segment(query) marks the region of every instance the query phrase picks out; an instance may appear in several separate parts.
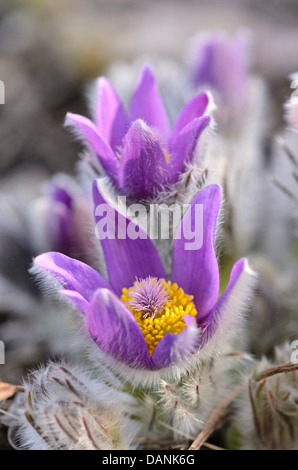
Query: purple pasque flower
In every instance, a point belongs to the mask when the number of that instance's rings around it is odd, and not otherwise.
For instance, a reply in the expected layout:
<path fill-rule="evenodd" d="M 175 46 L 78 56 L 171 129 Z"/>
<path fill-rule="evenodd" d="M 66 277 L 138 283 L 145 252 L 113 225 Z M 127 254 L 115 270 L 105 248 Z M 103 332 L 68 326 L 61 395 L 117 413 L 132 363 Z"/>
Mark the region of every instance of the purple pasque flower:
<path fill-rule="evenodd" d="M 88 264 L 101 264 L 94 257 L 90 246 L 97 242 L 95 234 L 92 230 L 88 229 L 94 225 L 92 194 L 79 187 L 73 178 L 65 174 L 61 173 L 46 181 L 43 186 L 43 195 L 35 200 L 30 208 L 30 222 L 32 243 L 35 248 L 35 254 L 42 253 L 46 251 L 57 251 L 63 253 L 68 256 L 78 259 Z"/>
<path fill-rule="evenodd" d="M 93 220 L 92 207 L 92 202 L 87 194 L 79 188 L 74 179 L 64 174 L 58 174 L 47 182 L 44 189 L 44 196 L 38 200 L 35 209 L 36 224 L 39 224 L 42 239 L 47 241 L 47 249 L 55 250 L 84 261 L 89 259 L 87 255 L 90 243 L 90 238 L 86 232 L 86 227 L 82 225 L 81 220 L 84 219 L 86 223 L 92 224 Z M 38 252 L 46 251 L 44 248 Z"/>
<path fill-rule="evenodd" d="M 247 33 L 240 31 L 231 38 L 224 32 L 219 31 L 212 33 L 201 33 L 195 38 L 191 57 L 192 67 L 192 79 L 195 86 L 206 87 L 210 88 L 220 96 L 223 103 L 230 107 L 234 107 L 237 103 L 241 105 L 247 96 L 248 90 L 248 63 L 247 65 L 249 37 Z"/>
<path fill-rule="evenodd" d="M 50 249 L 62 252 L 69 255 L 74 255 L 72 249 L 76 246 L 80 249 L 77 237 L 77 229 L 75 221 L 76 217 L 76 203 L 77 195 L 79 191 L 74 181 L 66 175 L 59 174 L 54 177 L 43 184 L 43 195 L 35 199 L 29 209 L 30 213 L 29 219 L 31 230 L 31 241 L 36 251 L 40 253 Z"/>
<path fill-rule="evenodd" d="M 224 336 L 224 325 L 229 315 L 233 315 L 235 310 L 235 296 L 245 268 L 245 260 L 241 259 L 234 265 L 228 286 L 219 299 L 219 272 L 214 247 L 215 230 L 221 199 L 220 187 L 211 184 L 196 195 L 182 220 L 179 229 L 182 236 L 174 240 L 172 276 L 169 281 L 159 255 L 152 241 L 142 229 L 110 206 L 105 221 L 116 225 L 116 235 L 114 239 L 102 238 L 101 243 L 105 258 L 109 281 L 88 265 L 58 253 L 46 253 L 35 258 L 35 266 L 56 279 L 63 288 L 62 293 L 83 313 L 88 331 L 99 349 L 118 363 L 145 370 L 156 370 L 187 363 L 197 351 L 204 348 L 218 330 Z M 195 208 L 197 204 L 202 205 L 203 212 L 203 243 L 201 248 L 194 251 L 185 250 L 184 226 L 189 225 L 194 229 Z M 94 183 L 94 197 L 95 209 L 106 202 Z M 138 235 L 131 238 L 122 236 L 117 230 L 118 225 Z M 103 216 L 95 215 L 96 224 L 103 222 Z M 232 299 L 234 308 L 229 308 Z"/>
<path fill-rule="evenodd" d="M 52 237 L 57 250 L 69 254 L 75 242 L 74 237 L 75 237 L 74 214 L 74 195 L 66 186 L 53 181 L 49 185 L 48 189 L 49 207 L 49 211 L 47 219 L 48 225 L 48 230 L 52 232 Z"/>
<path fill-rule="evenodd" d="M 116 92 L 110 83 L 103 77 L 99 77 L 95 124 L 84 116 L 68 113 L 66 117 L 66 124 L 75 128 L 94 152 L 105 172 L 110 178 L 119 192 L 133 199 L 143 199 L 155 197 L 157 192 L 178 181 L 180 173 L 184 171 L 186 164 L 193 161 L 199 137 L 210 121 L 210 117 L 204 115 L 208 105 L 208 95 L 204 93 L 199 94 L 184 106 L 177 118 L 172 131 L 156 84 L 155 78 L 150 67 L 146 65 L 142 70 L 134 92 L 132 96 L 128 113 L 127 114 Z"/>

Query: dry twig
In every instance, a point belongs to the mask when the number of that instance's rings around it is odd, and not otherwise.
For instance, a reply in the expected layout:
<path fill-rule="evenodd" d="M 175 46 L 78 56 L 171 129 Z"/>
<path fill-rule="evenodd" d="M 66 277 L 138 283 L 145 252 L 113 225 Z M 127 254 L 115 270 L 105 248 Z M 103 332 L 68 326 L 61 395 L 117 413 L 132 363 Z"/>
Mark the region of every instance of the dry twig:
<path fill-rule="evenodd" d="M 298 370 L 298 363 L 293 363 L 289 362 L 291 363 L 286 363 L 277 365 L 270 368 L 262 372 L 255 380 L 257 382 L 261 381 L 275 375 L 283 373 L 292 372 Z"/>
<path fill-rule="evenodd" d="M 0 401 L 3 401 L 13 396 L 18 392 L 24 392 L 24 391 L 23 387 L 3 382 L 0 379 Z"/>

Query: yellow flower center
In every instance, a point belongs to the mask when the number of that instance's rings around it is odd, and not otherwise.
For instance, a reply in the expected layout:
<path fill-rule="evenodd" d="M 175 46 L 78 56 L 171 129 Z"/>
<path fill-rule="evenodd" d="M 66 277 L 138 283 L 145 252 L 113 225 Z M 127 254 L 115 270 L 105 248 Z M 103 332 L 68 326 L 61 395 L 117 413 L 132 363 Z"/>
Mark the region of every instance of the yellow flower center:
<path fill-rule="evenodd" d="M 185 314 L 193 316 L 197 314 L 192 295 L 185 294 L 182 288 L 179 288 L 177 284 L 169 281 L 149 277 L 145 279 L 136 281 L 132 287 L 123 289 L 121 299 L 134 316 L 143 334 L 151 356 L 160 340 L 169 332 L 176 334 L 180 333 L 186 326 L 185 322 L 183 318 Z"/>

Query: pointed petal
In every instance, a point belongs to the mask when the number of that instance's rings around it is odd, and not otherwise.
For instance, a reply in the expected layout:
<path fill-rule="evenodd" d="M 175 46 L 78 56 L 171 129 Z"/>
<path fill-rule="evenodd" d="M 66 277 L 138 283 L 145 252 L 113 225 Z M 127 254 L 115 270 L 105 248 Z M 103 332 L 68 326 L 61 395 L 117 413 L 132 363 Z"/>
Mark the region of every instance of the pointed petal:
<path fill-rule="evenodd" d="M 214 307 L 210 316 L 207 321 L 206 328 L 201 339 L 200 348 L 204 347 L 211 340 L 211 337 L 216 344 L 216 333 L 224 337 L 225 341 L 230 333 L 235 334 L 236 328 L 235 330 L 235 325 L 241 318 L 243 312 L 243 308 L 247 302 L 256 278 L 255 274 L 248 265 L 247 260 L 244 258 L 237 261 L 233 267 L 228 285 L 224 292 Z M 221 337 L 221 342 L 224 340 Z"/>
<path fill-rule="evenodd" d="M 115 150 L 122 144 L 122 140 L 125 134 L 125 132 L 128 126 L 128 119 L 125 114 L 123 106 L 116 92 L 110 83 L 104 77 L 100 77 L 97 84 L 98 89 L 98 93 L 96 115 L 96 122 L 99 133 L 108 144 Z"/>
<path fill-rule="evenodd" d="M 117 181 L 118 161 L 113 151 L 110 146 L 99 133 L 94 123 L 87 118 L 86 117 L 70 113 L 67 113 L 65 123 L 66 126 L 75 127 L 79 132 L 85 139 L 87 143 L 96 154 L 105 171 L 111 178 L 117 186 Z"/>
<path fill-rule="evenodd" d="M 44 230 L 43 234 L 43 238 L 50 241 L 49 245 L 56 250 L 65 253 L 70 253 L 74 240 L 73 219 L 74 217 L 72 209 L 62 203 L 48 199 L 44 201 L 36 203 L 35 209 L 43 221 Z"/>
<path fill-rule="evenodd" d="M 61 295 L 65 297 L 67 299 L 71 301 L 71 303 L 75 305 L 82 313 L 86 314 L 87 311 L 89 306 L 89 303 L 82 295 L 75 291 L 69 290 L 63 290 L 62 292 L 61 290 Z"/>
<path fill-rule="evenodd" d="M 219 78 L 220 81 L 221 72 L 218 69 L 217 61 L 220 56 L 219 51 L 223 51 L 222 44 L 222 40 L 216 35 L 208 35 L 208 36 L 203 33 L 199 38 L 198 43 L 198 49 L 196 50 L 196 54 L 198 59 L 194 65 L 193 76 L 194 85 L 199 86 L 204 86 L 208 85 L 213 88 L 217 89 L 216 85 Z"/>
<path fill-rule="evenodd" d="M 71 189 L 66 186 L 59 185 L 59 183 L 56 183 L 54 179 L 53 181 L 50 181 L 48 188 L 48 192 L 51 199 L 53 201 L 61 203 L 70 209 L 72 207 L 73 203 L 73 194 L 71 193 Z M 68 181 L 66 179 L 65 183 L 66 185 Z"/>
<path fill-rule="evenodd" d="M 157 191 L 162 189 L 167 177 L 167 163 L 163 152 L 158 141 L 152 133 L 149 127 L 141 120 L 136 120 L 131 126 L 124 140 L 124 145 L 119 176 L 119 185 L 124 194 L 135 199 L 139 199 L 151 198 L 155 196 Z"/>
<path fill-rule="evenodd" d="M 57 280 L 65 290 L 73 291 L 79 294 L 88 301 L 90 301 L 95 291 L 99 288 L 110 288 L 109 284 L 99 273 L 89 266 L 77 260 L 68 257 L 60 253 L 50 252 L 41 255 L 35 258 L 34 263 L 38 268 L 41 268 Z"/>
<path fill-rule="evenodd" d="M 185 171 L 185 165 L 193 161 L 193 160 L 199 137 L 210 122 L 210 116 L 204 116 L 206 117 L 197 118 L 185 126 L 176 139 L 174 144 L 170 151 L 171 154 L 169 164 L 169 181 L 174 183 L 178 180 L 179 174 Z"/>
<path fill-rule="evenodd" d="M 187 294 L 194 295 L 194 302 L 198 313 L 197 318 L 198 323 L 205 319 L 214 306 L 217 300 L 219 292 L 219 272 L 214 247 L 214 243 L 216 223 L 221 200 L 221 192 L 219 186 L 215 185 L 210 185 L 200 191 L 195 197 L 183 218 L 175 236 L 173 259 L 173 282 L 176 282 Z M 195 244 L 191 246 L 186 244 L 190 242 Z M 202 210 L 203 214 L 199 211 Z"/>
<path fill-rule="evenodd" d="M 131 366 L 142 368 L 152 368 L 152 361 L 143 335 L 135 320 L 130 312 L 125 306 L 111 291 L 104 289 L 99 289 L 95 294 L 90 306 L 86 317 L 88 330 L 93 339 L 100 349 L 114 358 Z"/>
<path fill-rule="evenodd" d="M 141 72 L 137 85 L 131 100 L 130 109 L 130 121 L 134 121 L 138 119 L 141 119 L 145 121 L 147 125 L 154 128 L 158 133 L 157 135 L 166 142 L 169 138 L 170 134 L 170 127 L 166 112 L 163 105 L 161 98 L 158 91 L 154 75 L 152 70 L 149 66 L 145 66 Z"/>
<path fill-rule="evenodd" d="M 209 103 L 208 93 L 200 93 L 187 103 L 183 108 L 179 114 L 174 125 L 171 140 L 173 144 L 184 127 L 196 118 L 203 116 L 206 110 Z"/>
<path fill-rule="evenodd" d="M 178 334 L 168 333 L 160 340 L 152 356 L 153 363 L 155 368 L 160 368 L 167 367 L 174 363 L 178 365 L 187 360 L 196 352 L 200 333 L 199 329 L 197 327 L 195 319 L 189 315 L 185 315 L 184 318 L 186 324 L 186 328 Z"/>
<path fill-rule="evenodd" d="M 162 278 L 166 278 L 166 274 L 158 253 L 153 243 L 144 231 L 106 202 L 98 189 L 96 182 L 94 182 L 93 191 L 95 210 L 95 217 L 97 228 L 104 220 L 107 224 L 110 230 L 107 237 L 103 237 L 97 231 L 97 235 L 101 241 L 106 262 L 110 283 L 117 294 L 121 294 L 122 288 L 132 286 L 136 278 L 144 278 L 151 276 Z M 137 238 L 132 237 L 137 233 Z"/>
<path fill-rule="evenodd" d="M 195 52 L 197 59 L 193 69 L 193 81 L 196 86 L 207 86 L 218 92 L 223 100 L 229 106 L 241 103 L 241 110 L 243 106 L 243 99 L 247 98 L 248 60 L 248 49 L 250 38 L 246 33 L 241 32 L 230 38 L 225 34 L 202 34 L 199 36 Z"/>

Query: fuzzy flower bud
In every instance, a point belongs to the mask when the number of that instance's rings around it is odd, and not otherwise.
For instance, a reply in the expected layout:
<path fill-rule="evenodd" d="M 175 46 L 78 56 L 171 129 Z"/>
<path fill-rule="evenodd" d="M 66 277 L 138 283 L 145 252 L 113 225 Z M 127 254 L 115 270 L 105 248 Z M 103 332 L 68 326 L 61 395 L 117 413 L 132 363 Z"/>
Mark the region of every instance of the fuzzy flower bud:
<path fill-rule="evenodd" d="M 276 348 L 274 363 L 264 358 L 255 363 L 253 374 L 247 381 L 244 394 L 240 400 L 238 412 L 235 418 L 233 430 L 231 434 L 234 448 L 254 450 L 298 450 L 298 363 L 290 362 L 293 351 L 288 343 L 283 346 Z"/>
<path fill-rule="evenodd" d="M 228 355 L 218 359 L 215 355 L 212 360 L 203 362 L 199 361 L 190 373 L 183 376 L 179 382 L 176 380 L 161 380 L 156 394 L 158 398 L 156 407 L 158 411 L 157 416 L 165 422 L 170 423 L 173 430 L 175 439 L 182 435 L 195 436 L 202 429 L 207 418 L 217 404 L 226 396 L 233 385 L 231 378 L 231 371 L 236 359 Z"/>
<path fill-rule="evenodd" d="M 18 394 L 6 417 L 2 420 L 9 428 L 9 440 L 14 447 L 22 449 L 35 450 L 117 450 L 130 447 L 129 431 L 122 432 L 125 425 L 123 407 L 118 402 L 117 407 L 110 402 L 116 397 L 113 389 L 98 381 L 94 381 L 79 369 L 58 364 L 51 364 L 34 372 L 24 384 L 24 393 Z"/>

